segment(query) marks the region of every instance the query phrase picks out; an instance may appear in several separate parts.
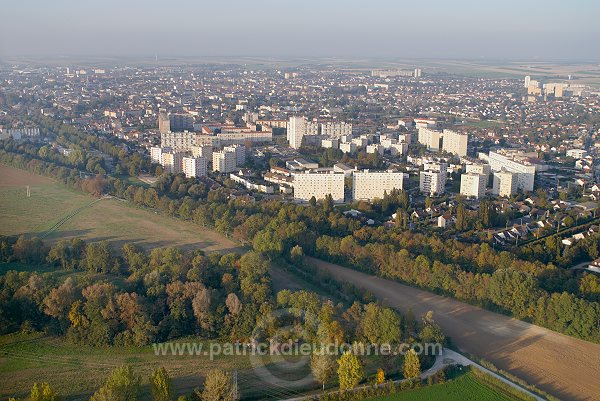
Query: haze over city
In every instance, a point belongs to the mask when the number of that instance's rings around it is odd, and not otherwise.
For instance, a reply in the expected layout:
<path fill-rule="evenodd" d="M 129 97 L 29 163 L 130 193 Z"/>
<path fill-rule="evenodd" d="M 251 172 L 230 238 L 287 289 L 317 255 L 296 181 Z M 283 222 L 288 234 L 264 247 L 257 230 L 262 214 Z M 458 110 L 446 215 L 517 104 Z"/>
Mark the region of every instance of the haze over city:
<path fill-rule="evenodd" d="M 0 8 L 3 17 L 0 26 L 0 60 L 11 56 L 119 56 L 123 57 L 188 56 L 332 57 L 437 58 L 454 58 L 582 60 L 598 59 L 600 52 L 600 3 L 592 0 L 563 1 L 559 0 L 495 1 L 445 0 L 409 1 L 378 0 L 320 1 L 315 0 L 295 1 L 259 0 L 255 1 L 124 1 L 112 0 L 92 2 L 70 0 L 40 1 L 4 1 Z"/>
<path fill-rule="evenodd" d="M 600 26 L 598 1 L 341 0 L 171 1 L 0 0 L 0 237 L 0 401 L 600 401 Z"/>

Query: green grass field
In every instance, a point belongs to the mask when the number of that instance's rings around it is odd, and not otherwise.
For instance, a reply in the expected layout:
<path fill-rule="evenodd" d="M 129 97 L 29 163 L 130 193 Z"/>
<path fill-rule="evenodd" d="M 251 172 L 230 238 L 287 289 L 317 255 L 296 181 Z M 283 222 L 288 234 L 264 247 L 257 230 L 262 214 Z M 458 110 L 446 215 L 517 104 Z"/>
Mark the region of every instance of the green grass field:
<path fill-rule="evenodd" d="M 369 401 L 412 401 L 416 400 L 423 401 L 510 401 L 514 399 L 505 395 L 500 391 L 487 386 L 476 379 L 473 373 L 469 372 L 455 379 L 445 383 L 417 389 L 401 392 L 387 396 L 369 399 Z"/>
<path fill-rule="evenodd" d="M 87 400 L 93 392 L 101 386 L 112 369 L 125 364 L 132 366 L 137 374 L 142 378 L 142 399 L 149 399 L 148 379 L 153 369 L 164 366 L 172 378 L 176 394 L 188 394 L 202 385 L 202 378 L 210 369 L 221 368 L 229 371 L 238 370 L 239 386 L 244 399 L 273 399 L 291 397 L 299 393 L 300 389 L 291 388 L 288 381 L 293 381 L 307 376 L 309 372 L 308 364 L 304 364 L 292 370 L 286 368 L 285 364 L 274 364 L 269 361 L 264 361 L 275 380 L 262 380 L 254 369 L 249 357 L 225 355 L 220 355 L 211 360 L 207 355 L 157 356 L 151 346 L 139 347 L 127 346 L 97 347 L 74 345 L 62 338 L 47 336 L 39 333 L 31 334 L 18 333 L 0 336 L 0 399 L 14 396 L 25 397 L 34 382 L 45 381 L 58 390 L 65 401 Z M 315 383 L 311 381 L 303 387 L 304 391 L 315 387 Z M 196 338 L 181 340 L 208 343 Z"/>
<path fill-rule="evenodd" d="M 93 241 L 106 240 L 118 247 L 127 242 L 135 243 L 147 249 L 156 247 L 177 246 L 185 249 L 200 248 L 210 252 L 216 251 L 223 252 L 239 250 L 238 245 L 217 233 L 200 227 L 190 222 L 184 222 L 157 214 L 149 210 L 137 209 L 118 199 L 96 199 L 39 176 L 20 170 L 0 165 L 0 235 L 13 235 L 24 234 L 41 237 L 51 242 L 57 240 L 77 237 Z M 26 197 L 26 185 L 30 185 L 31 197 Z"/>

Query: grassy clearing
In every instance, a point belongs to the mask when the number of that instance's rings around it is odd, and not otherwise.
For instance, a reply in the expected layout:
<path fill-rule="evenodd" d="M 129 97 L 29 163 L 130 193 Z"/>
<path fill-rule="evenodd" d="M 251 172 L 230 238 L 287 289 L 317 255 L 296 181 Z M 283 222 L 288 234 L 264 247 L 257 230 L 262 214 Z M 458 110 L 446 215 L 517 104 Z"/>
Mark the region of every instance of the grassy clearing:
<path fill-rule="evenodd" d="M 401 392 L 388 396 L 372 398 L 368 401 L 411 401 L 413 400 L 434 401 L 510 401 L 514 398 L 505 396 L 503 393 L 493 388 L 489 387 L 477 380 L 473 373 L 469 372 L 451 381 L 445 383 L 417 389 Z"/>
<path fill-rule="evenodd" d="M 176 394 L 189 394 L 202 384 L 203 377 L 212 369 L 218 368 L 230 371 L 237 370 L 239 389 L 244 399 L 275 399 L 292 397 L 315 387 L 316 383 L 311 380 L 303 381 L 309 374 L 309 366 L 297 357 L 280 362 L 252 360 L 247 356 L 219 355 L 212 360 L 206 355 L 156 356 L 152 346 L 138 347 L 97 347 L 74 345 L 61 338 L 47 336 L 40 334 L 19 334 L 0 336 L 0 399 L 11 396 L 25 397 L 34 382 L 42 380 L 48 382 L 59 391 L 66 401 L 87 400 L 94 391 L 102 385 L 112 369 L 125 364 L 132 366 L 137 374 L 142 377 L 142 399 L 150 399 L 148 379 L 153 369 L 164 366 L 172 377 Z M 179 341 L 203 342 L 207 348 L 209 342 L 193 337 Z M 265 364 L 265 369 L 253 369 L 254 364 Z M 301 385 L 296 389 L 294 383 Z"/>
<path fill-rule="evenodd" d="M 157 214 L 151 211 L 131 207 L 125 202 L 115 199 L 105 199 L 95 202 L 93 198 L 67 188 L 62 185 L 24 171 L 0 165 L 0 235 L 13 235 L 26 234 L 34 236 L 47 235 L 46 239 L 52 242 L 60 239 L 79 238 L 93 241 L 106 240 L 119 247 L 128 242 L 135 243 L 147 249 L 158 247 L 177 246 L 184 249 L 199 248 L 211 252 L 215 251 L 224 252 L 240 250 L 236 244 L 217 233 L 200 227 L 190 222 L 184 222 Z M 26 197 L 26 185 L 30 185 L 31 197 Z"/>

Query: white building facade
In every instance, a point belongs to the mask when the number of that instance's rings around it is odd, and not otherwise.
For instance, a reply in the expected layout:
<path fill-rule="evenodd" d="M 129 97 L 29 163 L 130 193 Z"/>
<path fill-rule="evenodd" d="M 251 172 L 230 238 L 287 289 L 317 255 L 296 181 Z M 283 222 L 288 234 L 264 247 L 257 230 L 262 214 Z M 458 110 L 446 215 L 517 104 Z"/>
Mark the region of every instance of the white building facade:
<path fill-rule="evenodd" d="M 207 172 L 207 159 L 204 157 L 183 157 L 182 162 L 182 170 L 186 177 L 191 178 L 206 176 Z"/>
<path fill-rule="evenodd" d="M 327 195 L 331 195 L 335 203 L 340 203 L 344 202 L 344 174 L 331 171 L 325 172 L 311 172 L 297 173 L 293 175 L 294 179 L 293 183 L 295 199 L 304 202 L 308 202 L 314 196 L 317 200 L 324 199 Z"/>
<path fill-rule="evenodd" d="M 227 151 L 220 151 L 218 152 L 213 152 L 213 171 L 223 173 L 230 173 L 236 171 L 236 156 L 235 152 Z"/>
<path fill-rule="evenodd" d="M 468 134 L 459 133 L 448 129 L 444 129 L 443 132 L 442 146 L 442 150 L 463 157 L 467 155 L 468 139 Z"/>
<path fill-rule="evenodd" d="M 483 174 L 479 174 L 471 172 L 471 173 L 462 174 L 461 177 L 460 194 L 467 197 L 471 198 L 475 198 L 479 199 L 485 195 L 485 191 L 487 180 L 487 176 Z"/>
<path fill-rule="evenodd" d="M 503 169 L 502 170 L 493 172 L 493 185 L 492 194 L 503 197 L 509 197 L 513 194 L 517 192 L 518 186 L 518 173 L 514 173 Z"/>
<path fill-rule="evenodd" d="M 509 172 L 516 173 L 516 181 L 517 189 L 524 191 L 533 191 L 536 168 L 533 164 L 523 161 L 516 160 L 497 152 L 490 151 L 487 160 L 493 172 L 498 172 L 504 169 Z"/>
<path fill-rule="evenodd" d="M 366 170 L 362 171 L 353 172 L 353 200 L 364 200 L 371 201 L 376 198 L 382 199 L 385 193 L 390 194 L 394 189 L 399 190 L 403 190 L 404 174 L 405 173 L 399 172 L 373 171 Z"/>

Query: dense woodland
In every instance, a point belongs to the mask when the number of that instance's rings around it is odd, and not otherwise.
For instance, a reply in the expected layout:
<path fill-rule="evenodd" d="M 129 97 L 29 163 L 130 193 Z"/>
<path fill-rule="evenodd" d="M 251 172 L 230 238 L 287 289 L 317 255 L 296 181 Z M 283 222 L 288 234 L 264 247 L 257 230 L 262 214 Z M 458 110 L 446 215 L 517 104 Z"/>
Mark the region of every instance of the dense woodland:
<path fill-rule="evenodd" d="M 365 378 L 361 356 L 319 353 L 320 345 L 444 343 L 444 335 L 429 312 L 419 323 L 410 312 L 402 317 L 395 310 L 373 302 L 365 303 L 350 299 L 365 298 L 355 289 L 347 293 L 347 287 L 337 287 L 333 293 L 343 297 L 325 298 L 313 292 L 283 290 L 274 295 L 268 272 L 270 262 L 266 256 L 251 250 L 243 255 L 214 253 L 207 255 L 198 250 L 183 252 L 177 248 L 157 248 L 148 253 L 128 243 L 119 250 L 112 249 L 107 242 L 86 243 L 80 239 L 62 240 L 48 247 L 39 238 L 0 237 L 0 263 L 29 265 L 28 271 L 9 270 L 0 276 L 0 325 L 3 334 L 19 331 L 42 331 L 50 335 L 63 336 L 72 343 L 96 346 L 127 345 L 139 346 L 191 336 L 218 341 L 272 344 L 297 341 L 315 345 L 311 359 L 311 370 L 322 384 L 331 380 L 339 363 L 338 375 L 341 388 L 353 388 Z M 128 366 L 115 370 L 92 397 L 92 401 L 139 400 L 140 379 Z M 419 377 L 421 363 L 431 364 L 432 356 L 414 354 L 403 364 L 401 355 L 393 354 L 382 364 L 386 372 L 410 378 Z M 231 399 L 235 398 L 214 398 L 214 393 L 232 387 L 231 376 L 223 371 L 212 371 L 206 378 L 202 389 L 198 388 L 188 399 L 198 400 Z M 169 377 L 164 369 L 158 369 L 150 378 L 153 400 L 174 400 Z M 57 400 L 60 390 L 42 382 L 34 384 L 29 398 L 33 401 Z M 376 375 L 383 380 L 384 370 L 380 368 Z M 300 257 L 295 247 L 294 258 Z"/>
<path fill-rule="evenodd" d="M 206 255 L 198 250 L 185 253 L 176 248 L 157 248 L 148 253 L 128 243 L 117 253 L 107 242 L 86 243 L 78 239 L 60 241 L 49 247 L 37 238 L 28 239 L 22 236 L 0 238 L 1 261 L 7 263 L 18 262 L 32 266 L 51 267 L 46 273 L 8 271 L 0 277 L 0 325 L 5 333 L 20 330 L 42 330 L 55 335 L 64 335 L 73 342 L 90 345 L 143 345 L 190 335 L 231 341 L 262 341 L 276 337 L 278 341 L 286 341 L 278 327 L 290 324 L 290 317 L 308 333 L 303 340 L 313 343 L 398 343 L 405 340 L 443 341 L 444 337 L 430 317 L 426 322 L 427 330 L 419 332 L 414 316 L 402 317 L 394 310 L 372 303 L 349 302 L 335 303 L 312 292 L 282 290 L 274 296 L 268 272 L 269 260 L 253 250 L 243 255 L 214 253 Z M 272 322 L 273 312 L 282 310 L 301 311 L 283 315 L 275 324 L 263 328 L 260 322 Z M 52 275 L 54 269 L 83 274 Z M 264 338 L 256 338 L 258 326 Z"/>

